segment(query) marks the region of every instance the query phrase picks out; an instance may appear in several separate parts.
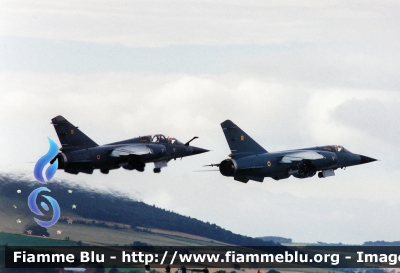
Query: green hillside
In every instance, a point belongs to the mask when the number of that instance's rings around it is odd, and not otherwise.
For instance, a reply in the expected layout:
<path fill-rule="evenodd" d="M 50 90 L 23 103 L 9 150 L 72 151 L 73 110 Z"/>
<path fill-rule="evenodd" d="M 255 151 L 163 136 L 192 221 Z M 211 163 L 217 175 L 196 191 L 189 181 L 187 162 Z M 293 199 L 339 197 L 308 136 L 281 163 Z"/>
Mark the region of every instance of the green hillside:
<path fill-rule="evenodd" d="M 180 232 L 210 239 L 206 244 L 213 244 L 213 241 L 236 245 L 258 246 L 277 245 L 273 242 L 236 234 L 222 228 L 215 224 L 206 223 L 190 217 L 183 216 L 179 214 L 124 197 L 118 194 L 101 193 L 92 191 L 63 182 L 64 183 L 49 183 L 45 185 L 51 190 L 51 197 L 57 200 L 62 210 L 60 222 L 47 230 L 51 235 L 62 239 L 65 233 L 72 239 L 79 241 L 84 241 L 97 232 L 101 234 L 103 241 L 118 243 L 106 233 L 102 234 L 99 230 L 112 228 L 114 237 L 124 233 L 150 236 L 154 234 L 145 229 L 158 229 L 176 232 L 175 234 L 156 235 L 165 238 L 164 243 L 154 238 L 155 244 L 190 245 L 204 244 L 204 240 L 179 235 Z M 34 214 L 28 209 L 27 198 L 31 191 L 38 187 L 38 183 L 22 178 L 11 177 L 6 175 L 0 175 L 0 206 L 4 220 L 0 226 L 0 231 L 26 232 L 26 228 L 36 224 L 33 220 Z M 64 231 L 73 228 L 67 222 L 68 217 L 74 219 L 74 237 L 65 232 L 57 237 L 57 226 L 63 227 Z M 119 240 L 129 245 L 133 241 Z M 73 195 L 68 192 L 69 188 L 73 188 Z M 17 223 L 18 218 L 25 220 L 21 223 Z M 73 209 L 71 204 L 75 204 L 78 209 Z M 79 232 L 77 230 L 76 225 L 80 225 Z M 51 208 L 48 215 L 52 215 Z M 92 231 L 86 229 L 91 227 Z"/>

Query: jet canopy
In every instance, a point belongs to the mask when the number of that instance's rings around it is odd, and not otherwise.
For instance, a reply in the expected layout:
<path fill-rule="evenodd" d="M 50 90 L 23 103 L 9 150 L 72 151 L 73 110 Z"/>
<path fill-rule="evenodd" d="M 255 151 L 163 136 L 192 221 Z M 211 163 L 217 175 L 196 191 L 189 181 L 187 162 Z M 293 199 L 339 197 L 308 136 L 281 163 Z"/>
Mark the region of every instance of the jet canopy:
<path fill-rule="evenodd" d="M 349 151 L 342 146 L 340 145 L 335 145 L 333 146 L 335 151 L 338 152 L 345 153 L 349 153 Z"/>
<path fill-rule="evenodd" d="M 324 151 L 325 150 L 337 152 L 342 153 L 351 153 L 351 152 L 343 147 L 344 146 L 338 145 L 329 145 L 327 146 L 323 146 Z"/>
<path fill-rule="evenodd" d="M 156 143 L 166 143 L 178 145 L 184 145 L 184 144 L 175 138 L 171 137 L 166 138 L 164 135 L 160 134 L 156 134 L 151 137 L 151 142 Z"/>

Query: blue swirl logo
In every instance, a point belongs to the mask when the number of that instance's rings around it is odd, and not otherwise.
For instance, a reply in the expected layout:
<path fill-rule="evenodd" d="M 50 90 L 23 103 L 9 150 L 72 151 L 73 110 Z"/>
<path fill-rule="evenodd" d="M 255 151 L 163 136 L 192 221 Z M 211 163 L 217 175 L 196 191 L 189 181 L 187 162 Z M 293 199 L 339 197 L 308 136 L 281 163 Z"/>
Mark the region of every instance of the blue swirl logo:
<path fill-rule="evenodd" d="M 56 143 L 48 137 L 50 147 L 48 152 L 38 160 L 34 168 L 34 175 L 36 179 L 40 182 L 44 184 L 52 179 L 56 172 L 58 168 L 58 158 L 46 169 L 45 174 L 47 181 L 43 178 L 43 171 L 46 165 L 57 156 L 58 152 L 58 147 Z M 46 228 L 51 226 L 58 222 L 60 215 L 60 208 L 58 203 L 55 199 L 51 197 L 46 195 L 42 195 L 51 205 L 53 209 L 53 218 L 49 221 L 43 221 L 38 219 L 34 217 L 34 220 L 41 226 Z M 44 191 L 51 192 L 47 187 L 39 187 L 31 192 L 28 198 L 28 205 L 31 211 L 37 215 L 44 216 L 44 215 L 37 205 L 37 199 L 40 192 Z M 45 202 L 41 202 L 41 208 L 45 210 L 45 211 L 49 211 L 49 206 Z"/>
<path fill-rule="evenodd" d="M 49 201 L 53 208 L 54 214 L 51 220 L 49 221 L 42 221 L 36 218 L 33 219 L 41 226 L 44 227 L 49 227 L 53 225 L 59 220 L 60 216 L 60 210 L 58 202 L 53 198 L 49 196 L 43 195 L 41 195 Z M 32 212 L 40 216 L 44 216 L 44 215 L 39 209 L 37 206 L 36 201 L 39 193 L 43 191 L 46 191 L 51 192 L 48 188 L 44 187 L 40 187 L 31 192 L 31 193 L 28 198 L 28 205 Z M 45 211 L 49 211 L 49 207 L 48 206 L 45 202 L 41 202 L 41 206 Z"/>
<path fill-rule="evenodd" d="M 50 146 L 49 151 L 37 161 L 37 162 L 34 169 L 34 175 L 37 180 L 42 183 L 46 183 L 42 173 L 45 166 L 48 163 L 58 154 L 58 147 L 56 143 L 52 140 L 49 137 L 48 139 Z M 51 179 L 54 175 L 58 168 L 58 159 L 56 159 L 53 164 L 52 164 L 47 168 L 45 173 L 46 175 L 47 181 L 50 181 Z"/>

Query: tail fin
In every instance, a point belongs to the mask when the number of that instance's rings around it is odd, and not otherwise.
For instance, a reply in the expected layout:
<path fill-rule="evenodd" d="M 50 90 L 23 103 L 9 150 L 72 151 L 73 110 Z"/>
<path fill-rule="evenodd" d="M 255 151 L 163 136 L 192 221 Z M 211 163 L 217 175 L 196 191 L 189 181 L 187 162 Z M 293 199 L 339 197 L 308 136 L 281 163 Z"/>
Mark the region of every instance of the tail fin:
<path fill-rule="evenodd" d="M 69 151 L 83 148 L 87 148 L 99 146 L 94 141 L 87 136 L 76 127 L 65 119 L 65 118 L 59 115 L 52 119 L 52 123 L 55 129 L 62 146 L 63 150 L 67 150 Z"/>
<path fill-rule="evenodd" d="M 267 153 L 267 151 L 256 142 L 235 124 L 231 120 L 227 120 L 223 122 L 222 121 L 221 125 L 232 154 L 232 157 L 251 154 Z"/>

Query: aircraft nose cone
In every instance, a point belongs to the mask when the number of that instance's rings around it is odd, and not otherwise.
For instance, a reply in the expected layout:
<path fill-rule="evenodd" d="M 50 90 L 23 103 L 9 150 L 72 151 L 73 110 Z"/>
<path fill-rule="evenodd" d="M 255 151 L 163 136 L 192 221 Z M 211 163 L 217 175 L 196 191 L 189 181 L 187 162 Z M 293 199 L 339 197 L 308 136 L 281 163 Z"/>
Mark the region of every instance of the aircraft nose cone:
<path fill-rule="evenodd" d="M 207 152 L 210 151 L 202 148 L 195 147 L 192 147 L 193 150 L 192 155 L 194 155 Z"/>
<path fill-rule="evenodd" d="M 361 155 L 360 154 L 361 161 L 360 159 L 360 164 L 363 164 L 375 161 L 376 161 L 378 160 L 370 157 L 369 157 Z"/>

